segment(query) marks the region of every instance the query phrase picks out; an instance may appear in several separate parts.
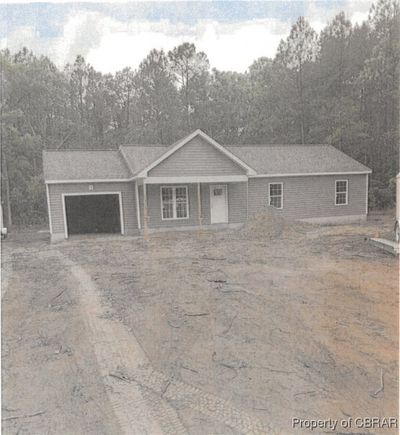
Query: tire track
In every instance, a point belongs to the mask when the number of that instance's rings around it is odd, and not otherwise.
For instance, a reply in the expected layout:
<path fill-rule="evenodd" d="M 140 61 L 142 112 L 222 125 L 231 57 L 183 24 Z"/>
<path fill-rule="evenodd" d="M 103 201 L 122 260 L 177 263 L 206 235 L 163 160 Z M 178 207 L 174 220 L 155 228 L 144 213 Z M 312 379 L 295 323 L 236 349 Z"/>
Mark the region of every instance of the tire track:
<path fill-rule="evenodd" d="M 199 388 L 179 380 L 172 379 L 160 372 L 156 371 L 148 364 L 140 367 L 134 372 L 130 373 L 130 377 L 126 380 L 132 381 L 166 399 L 172 403 L 177 402 L 182 406 L 186 406 L 199 412 L 244 434 L 249 434 L 257 435 L 274 433 L 272 429 L 254 417 L 250 416 L 236 408 L 228 401 L 210 393 L 205 392 Z"/>
<path fill-rule="evenodd" d="M 148 394 L 144 394 L 140 385 L 122 382 L 111 374 L 120 371 L 134 372 L 141 365 L 149 363 L 145 354 L 133 335 L 121 324 L 103 317 L 104 310 L 100 303 L 97 290 L 89 274 L 80 266 L 76 264 L 59 251 L 53 250 L 52 256 L 57 255 L 62 263 L 70 270 L 78 285 L 75 290 L 80 301 L 80 307 L 90 341 L 93 346 L 106 392 L 110 402 L 112 410 L 116 417 L 122 433 L 132 435 L 157 435 L 161 434 L 174 435 L 183 435 L 187 433 L 175 410 L 164 400 L 154 402 Z"/>
<path fill-rule="evenodd" d="M 243 434 L 261 435 L 274 432 L 256 418 L 238 409 L 226 400 L 179 380 L 172 379 L 160 372 L 153 369 L 146 355 L 132 333 L 122 324 L 103 317 L 104 310 L 100 303 L 97 289 L 90 276 L 84 269 L 58 251 L 53 251 L 68 268 L 78 283 L 77 291 L 83 316 L 100 369 L 109 399 L 120 426 L 122 433 L 142 435 L 148 434 L 185 435 L 187 432 L 173 406 L 174 402 L 190 408 Z"/>

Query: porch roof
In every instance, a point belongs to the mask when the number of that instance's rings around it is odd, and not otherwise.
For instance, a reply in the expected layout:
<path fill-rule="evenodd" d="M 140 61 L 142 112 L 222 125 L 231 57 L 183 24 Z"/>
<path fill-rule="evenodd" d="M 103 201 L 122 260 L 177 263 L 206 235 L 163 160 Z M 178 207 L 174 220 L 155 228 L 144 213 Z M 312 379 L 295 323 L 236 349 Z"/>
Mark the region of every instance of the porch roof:
<path fill-rule="evenodd" d="M 221 175 L 219 176 L 187 176 L 165 177 L 147 177 L 139 180 L 139 184 L 145 180 L 146 184 L 167 184 L 190 183 L 219 183 L 242 182 L 246 182 L 248 178 L 246 175 Z"/>

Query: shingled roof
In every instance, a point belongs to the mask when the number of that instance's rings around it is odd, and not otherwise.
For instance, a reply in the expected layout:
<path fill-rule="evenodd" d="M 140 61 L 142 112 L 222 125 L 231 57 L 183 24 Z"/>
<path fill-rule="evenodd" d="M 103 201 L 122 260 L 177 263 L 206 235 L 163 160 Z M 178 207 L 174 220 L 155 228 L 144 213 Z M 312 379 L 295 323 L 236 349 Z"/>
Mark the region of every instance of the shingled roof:
<path fill-rule="evenodd" d="M 353 172 L 367 172 L 371 170 L 331 145 L 289 145 L 244 145 L 226 146 L 226 148 L 249 165 L 259 174 L 274 175 L 287 174 L 328 173 Z"/>
<path fill-rule="evenodd" d="M 126 179 L 131 177 L 130 171 L 121 154 L 118 150 L 96 150 L 86 151 L 71 150 L 67 151 L 43 151 L 43 165 L 44 179 L 47 181 L 58 181 L 63 180 L 67 181 L 82 180 L 109 180 Z"/>
<path fill-rule="evenodd" d="M 133 176 L 140 172 L 140 171 L 153 162 L 168 150 L 172 146 L 154 145 L 124 145 L 120 147 L 121 152 L 125 159 L 130 169 Z"/>
<path fill-rule="evenodd" d="M 94 180 L 127 180 L 133 178 L 141 171 L 172 148 L 175 144 L 169 146 L 159 145 L 122 145 L 119 150 L 71 151 L 43 151 L 43 163 L 44 177 L 47 182 L 55 181 Z M 257 175 L 268 175 L 272 176 L 341 173 L 363 173 L 372 172 L 367 167 L 330 145 L 224 145 L 226 149 L 255 171 Z"/>

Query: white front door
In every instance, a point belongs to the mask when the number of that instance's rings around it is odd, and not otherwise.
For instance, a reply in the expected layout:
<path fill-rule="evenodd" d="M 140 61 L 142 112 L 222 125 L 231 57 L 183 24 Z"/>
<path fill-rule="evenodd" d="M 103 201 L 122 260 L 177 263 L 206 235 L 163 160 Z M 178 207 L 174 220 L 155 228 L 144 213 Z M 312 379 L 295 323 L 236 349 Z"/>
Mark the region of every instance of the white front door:
<path fill-rule="evenodd" d="M 211 220 L 211 224 L 218 223 L 228 223 L 228 206 L 227 185 L 210 185 L 210 200 Z"/>

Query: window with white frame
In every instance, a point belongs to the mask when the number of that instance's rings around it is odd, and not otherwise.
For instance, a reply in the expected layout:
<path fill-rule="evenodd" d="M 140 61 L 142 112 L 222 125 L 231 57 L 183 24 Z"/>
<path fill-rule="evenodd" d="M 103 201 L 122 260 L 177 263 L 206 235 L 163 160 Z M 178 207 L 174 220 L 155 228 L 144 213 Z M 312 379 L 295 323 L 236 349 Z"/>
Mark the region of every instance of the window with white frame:
<path fill-rule="evenodd" d="M 335 185 L 335 205 L 347 205 L 348 203 L 348 180 L 336 180 Z"/>
<path fill-rule="evenodd" d="M 186 186 L 166 186 L 161 188 L 161 195 L 162 217 L 163 220 L 180 219 L 185 219 L 189 217 L 188 202 L 188 192 Z"/>
<path fill-rule="evenodd" d="M 283 207 L 283 183 L 269 183 L 269 205 L 274 207 L 278 209 L 282 209 Z"/>

